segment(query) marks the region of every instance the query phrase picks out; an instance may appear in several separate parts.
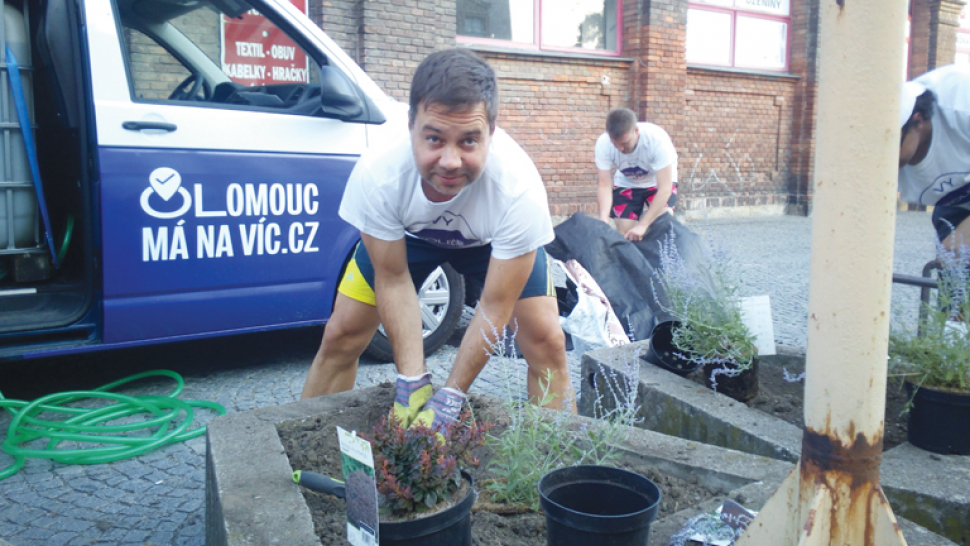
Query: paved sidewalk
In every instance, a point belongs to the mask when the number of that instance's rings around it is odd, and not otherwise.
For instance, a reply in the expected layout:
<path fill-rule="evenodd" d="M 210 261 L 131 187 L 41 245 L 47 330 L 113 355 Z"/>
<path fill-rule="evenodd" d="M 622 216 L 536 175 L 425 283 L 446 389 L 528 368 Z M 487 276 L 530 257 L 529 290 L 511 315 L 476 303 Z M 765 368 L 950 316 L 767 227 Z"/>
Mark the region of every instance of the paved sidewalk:
<path fill-rule="evenodd" d="M 153 544 L 202 545 L 204 541 L 204 514 L 205 438 L 201 437 L 133 459 L 97 466 L 59 466 L 43 460 L 31 459 L 20 473 L 0 483 L 0 537 L 15 546 L 108 544 L 133 545 Z M 811 219 L 802 217 L 770 217 L 690 223 L 695 230 L 705 226 L 725 239 L 743 274 L 747 295 L 770 294 L 777 342 L 804 347 L 807 309 Z M 270 345 L 261 349 L 266 355 L 281 351 L 285 345 L 300 345 L 288 357 L 234 367 L 227 365 L 204 366 L 196 363 L 218 360 L 230 346 L 245 345 L 237 339 L 221 341 L 222 346 L 193 343 L 126 354 L 126 358 L 138 359 L 168 354 L 173 362 L 182 360 L 181 351 L 188 363 L 175 367 L 187 380 L 182 398 L 215 400 L 233 413 L 297 400 L 319 334 L 315 330 L 308 333 L 260 334 L 251 338 Z M 908 212 L 897 215 L 895 271 L 919 276 L 923 264 L 934 256 L 934 235 L 927 213 Z M 357 384 L 367 386 L 394 378 L 393 365 L 362 362 Z M 918 290 L 895 285 L 892 300 L 901 316 L 916 318 Z M 427 359 L 436 381 L 442 381 L 455 355 L 455 345 L 449 345 Z M 472 390 L 491 393 L 503 393 L 503 381 L 487 368 Z M 171 386 L 162 384 L 143 387 L 140 392 L 166 393 Z M 569 354 L 571 367 L 578 375 L 579 355 Z M 67 373 L 70 364 L 61 365 L 48 373 Z M 5 431 L 9 416 L 0 416 L 0 431 Z M 9 465 L 9 458 L 0 452 L 0 467 Z M 28 362 L 19 366 L 45 366 Z M 258 353 L 245 347 L 239 351 Z"/>

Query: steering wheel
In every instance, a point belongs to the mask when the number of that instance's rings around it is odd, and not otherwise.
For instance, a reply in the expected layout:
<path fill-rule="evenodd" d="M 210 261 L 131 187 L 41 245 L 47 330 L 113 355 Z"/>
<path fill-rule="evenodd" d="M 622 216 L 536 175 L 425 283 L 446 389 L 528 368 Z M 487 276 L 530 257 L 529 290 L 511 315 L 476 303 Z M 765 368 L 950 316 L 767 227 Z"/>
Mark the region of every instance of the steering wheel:
<path fill-rule="evenodd" d="M 192 73 L 177 86 L 168 97 L 168 100 L 196 100 L 197 95 L 205 80 L 200 73 Z"/>

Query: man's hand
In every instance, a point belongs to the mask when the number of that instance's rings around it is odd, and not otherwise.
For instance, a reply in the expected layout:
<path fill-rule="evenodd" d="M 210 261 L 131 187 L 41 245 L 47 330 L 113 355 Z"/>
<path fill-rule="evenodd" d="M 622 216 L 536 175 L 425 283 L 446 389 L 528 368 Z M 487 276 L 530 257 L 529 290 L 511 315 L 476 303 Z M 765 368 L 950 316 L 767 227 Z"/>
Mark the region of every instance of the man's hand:
<path fill-rule="evenodd" d="M 408 427 L 425 405 L 432 397 L 431 374 L 426 373 L 420 376 L 410 377 L 399 374 L 396 383 L 396 395 L 391 412 L 403 427 Z"/>
<path fill-rule="evenodd" d="M 641 241 L 648 228 L 650 224 L 639 223 L 624 234 L 625 238 L 631 241 Z"/>
<path fill-rule="evenodd" d="M 456 423 L 466 399 L 466 395 L 458 389 L 446 387 L 436 392 L 411 422 L 410 426 L 425 426 L 441 432 L 445 427 Z"/>

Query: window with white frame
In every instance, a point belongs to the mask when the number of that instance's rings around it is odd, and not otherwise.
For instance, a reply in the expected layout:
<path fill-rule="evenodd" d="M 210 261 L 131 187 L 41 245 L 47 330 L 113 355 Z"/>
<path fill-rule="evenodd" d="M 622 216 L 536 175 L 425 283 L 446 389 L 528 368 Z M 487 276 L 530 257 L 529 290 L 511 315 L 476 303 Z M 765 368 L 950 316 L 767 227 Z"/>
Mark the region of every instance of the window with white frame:
<path fill-rule="evenodd" d="M 967 6 L 965 6 L 959 17 L 959 26 L 957 30 L 955 57 L 954 62 L 957 64 L 970 64 L 970 13 Z"/>
<path fill-rule="evenodd" d="M 689 0 L 687 19 L 687 63 L 772 71 L 784 71 L 788 69 L 789 30 L 790 26 L 790 0 Z"/>
<path fill-rule="evenodd" d="M 459 42 L 544 50 L 619 55 L 621 49 L 619 32 L 620 26 L 621 0 L 457 0 L 457 33 Z"/>

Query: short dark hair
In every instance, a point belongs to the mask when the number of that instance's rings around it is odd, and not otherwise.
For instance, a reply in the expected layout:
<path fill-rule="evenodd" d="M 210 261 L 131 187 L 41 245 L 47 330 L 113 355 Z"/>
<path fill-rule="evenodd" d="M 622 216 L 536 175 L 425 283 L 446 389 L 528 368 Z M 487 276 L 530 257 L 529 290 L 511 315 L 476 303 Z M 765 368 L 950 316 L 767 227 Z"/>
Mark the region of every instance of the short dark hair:
<path fill-rule="evenodd" d="M 912 115 L 919 112 L 924 120 L 930 120 L 933 115 L 934 106 L 936 102 L 936 97 L 932 91 L 926 90 L 916 99 L 913 111 L 910 117 L 901 129 L 901 139 L 905 138 L 906 134 L 915 124 Z"/>
<path fill-rule="evenodd" d="M 419 106 L 435 103 L 445 106 L 449 112 L 473 108 L 480 103 L 484 103 L 486 110 L 490 129 L 494 129 L 498 111 L 498 90 L 495 72 L 487 62 L 470 50 L 461 48 L 452 48 L 433 53 L 424 59 L 416 70 L 411 83 L 409 121 L 413 123 Z"/>
<path fill-rule="evenodd" d="M 633 130 L 637 123 L 637 116 L 633 111 L 627 108 L 617 108 L 610 111 L 607 117 L 606 126 L 607 132 L 611 138 L 620 138 Z"/>

